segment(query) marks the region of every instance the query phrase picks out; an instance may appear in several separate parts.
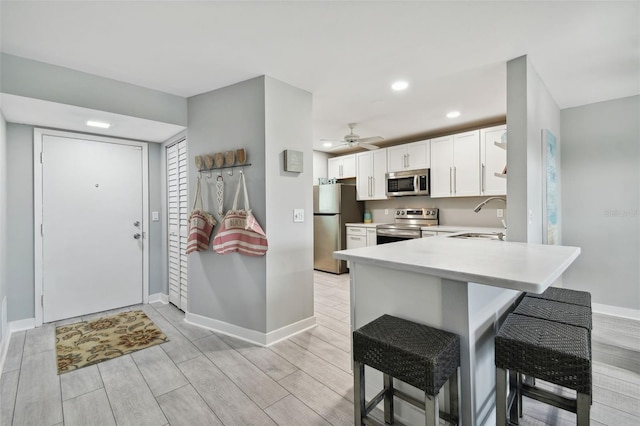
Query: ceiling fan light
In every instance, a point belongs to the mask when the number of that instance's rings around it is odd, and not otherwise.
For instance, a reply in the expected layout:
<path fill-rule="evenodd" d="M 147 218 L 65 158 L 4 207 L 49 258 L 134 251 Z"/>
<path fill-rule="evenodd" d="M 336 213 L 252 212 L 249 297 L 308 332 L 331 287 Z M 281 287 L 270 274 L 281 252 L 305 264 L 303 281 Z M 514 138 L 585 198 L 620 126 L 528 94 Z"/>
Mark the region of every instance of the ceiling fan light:
<path fill-rule="evenodd" d="M 401 91 L 407 89 L 409 84 L 405 81 L 395 81 L 391 86 L 391 88 L 395 91 Z"/>
<path fill-rule="evenodd" d="M 452 111 L 448 113 L 447 113 L 446 117 L 452 119 L 452 118 L 456 118 L 460 116 L 462 114 L 458 111 Z"/>

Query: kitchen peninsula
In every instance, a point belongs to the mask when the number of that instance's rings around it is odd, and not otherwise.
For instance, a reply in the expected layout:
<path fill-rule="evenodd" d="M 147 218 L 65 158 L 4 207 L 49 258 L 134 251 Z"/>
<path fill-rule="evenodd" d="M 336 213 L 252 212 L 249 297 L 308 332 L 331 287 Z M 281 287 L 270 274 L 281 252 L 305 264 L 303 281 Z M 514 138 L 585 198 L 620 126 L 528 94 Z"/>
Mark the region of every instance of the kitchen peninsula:
<path fill-rule="evenodd" d="M 353 331 L 383 314 L 389 314 L 457 333 L 461 339 L 460 399 L 461 425 L 470 426 L 495 424 L 495 389 L 494 336 L 502 320 L 521 291 L 540 293 L 555 282 L 579 255 L 580 248 L 487 240 L 474 240 L 445 237 L 431 237 L 336 252 L 333 256 L 350 262 L 351 322 Z M 398 404 L 396 415 L 405 424 L 424 424 L 424 416 L 409 404 Z M 368 369 L 366 374 L 368 378 L 367 397 L 368 401 L 380 388 L 381 374 Z M 404 384 L 399 384 L 400 388 L 422 400 L 422 395 Z"/>

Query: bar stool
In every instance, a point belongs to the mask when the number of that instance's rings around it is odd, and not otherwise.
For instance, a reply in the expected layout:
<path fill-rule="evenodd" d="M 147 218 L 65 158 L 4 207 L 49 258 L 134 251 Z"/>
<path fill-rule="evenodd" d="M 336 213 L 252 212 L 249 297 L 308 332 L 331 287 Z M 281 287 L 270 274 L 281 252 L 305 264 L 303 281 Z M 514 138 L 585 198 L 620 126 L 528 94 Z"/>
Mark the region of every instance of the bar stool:
<path fill-rule="evenodd" d="M 458 389 L 458 369 L 460 365 L 460 340 L 458 335 L 431 327 L 388 315 L 384 315 L 353 332 L 354 389 L 355 425 L 381 424 L 367 415 L 371 410 L 384 399 L 384 421 L 390 425 L 394 420 L 393 397 L 397 397 L 425 411 L 427 425 L 439 425 L 439 416 L 453 424 L 458 424 L 459 414 Z M 383 373 L 384 387 L 368 404 L 365 400 L 365 364 Z M 424 402 L 394 388 L 393 383 L 394 378 L 413 386 L 425 392 Z M 442 387 L 449 380 L 449 397 L 450 414 L 439 413 L 438 395 Z"/>
<path fill-rule="evenodd" d="M 496 392 L 496 425 L 518 424 L 518 419 L 513 417 L 515 412 L 520 410 L 514 409 L 513 404 L 519 405 L 519 398 L 515 394 L 507 395 L 507 373 L 522 374 L 575 390 L 577 394 L 576 399 L 570 399 L 538 387 L 524 383 L 517 386 L 521 394 L 556 407 L 576 413 L 578 426 L 588 426 L 590 421 L 590 408 L 592 383 L 590 343 L 587 329 L 579 327 L 538 318 L 529 317 L 513 313 L 508 316 L 495 338 Z"/>
<path fill-rule="evenodd" d="M 591 308 L 591 294 L 588 292 L 556 287 L 548 287 L 543 293 L 539 294 L 527 292 L 526 296 L 542 299 L 555 301 L 584 306 Z"/>
<path fill-rule="evenodd" d="M 574 304 L 547 299 L 538 298 L 527 295 L 521 301 L 513 312 L 514 313 L 531 317 L 538 318 L 585 328 L 590 333 L 592 329 L 592 312 L 590 307 L 578 304 Z"/>

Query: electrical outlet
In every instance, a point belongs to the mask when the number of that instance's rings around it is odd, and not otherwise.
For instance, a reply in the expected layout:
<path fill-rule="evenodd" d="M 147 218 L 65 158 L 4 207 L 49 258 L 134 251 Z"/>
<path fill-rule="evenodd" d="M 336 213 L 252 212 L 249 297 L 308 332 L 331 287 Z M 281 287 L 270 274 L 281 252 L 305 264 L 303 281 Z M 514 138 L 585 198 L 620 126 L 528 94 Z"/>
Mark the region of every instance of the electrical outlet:
<path fill-rule="evenodd" d="M 294 209 L 293 212 L 293 222 L 296 223 L 304 222 L 304 210 L 302 209 Z"/>
<path fill-rule="evenodd" d="M 497 216 L 498 218 L 502 218 L 504 216 L 504 212 L 503 209 L 497 209 Z"/>

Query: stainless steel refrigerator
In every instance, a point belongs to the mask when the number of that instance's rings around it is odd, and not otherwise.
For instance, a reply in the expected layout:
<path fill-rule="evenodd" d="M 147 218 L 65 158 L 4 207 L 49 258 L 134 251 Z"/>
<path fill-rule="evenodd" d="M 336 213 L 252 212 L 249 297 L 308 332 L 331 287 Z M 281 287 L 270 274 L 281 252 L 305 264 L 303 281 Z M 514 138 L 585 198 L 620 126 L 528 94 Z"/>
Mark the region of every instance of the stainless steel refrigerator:
<path fill-rule="evenodd" d="M 332 258 L 334 251 L 346 249 L 346 233 L 345 224 L 363 222 L 363 203 L 356 200 L 356 185 L 338 184 L 330 184 L 314 186 L 314 269 L 339 274 L 347 271 L 346 262 Z"/>

